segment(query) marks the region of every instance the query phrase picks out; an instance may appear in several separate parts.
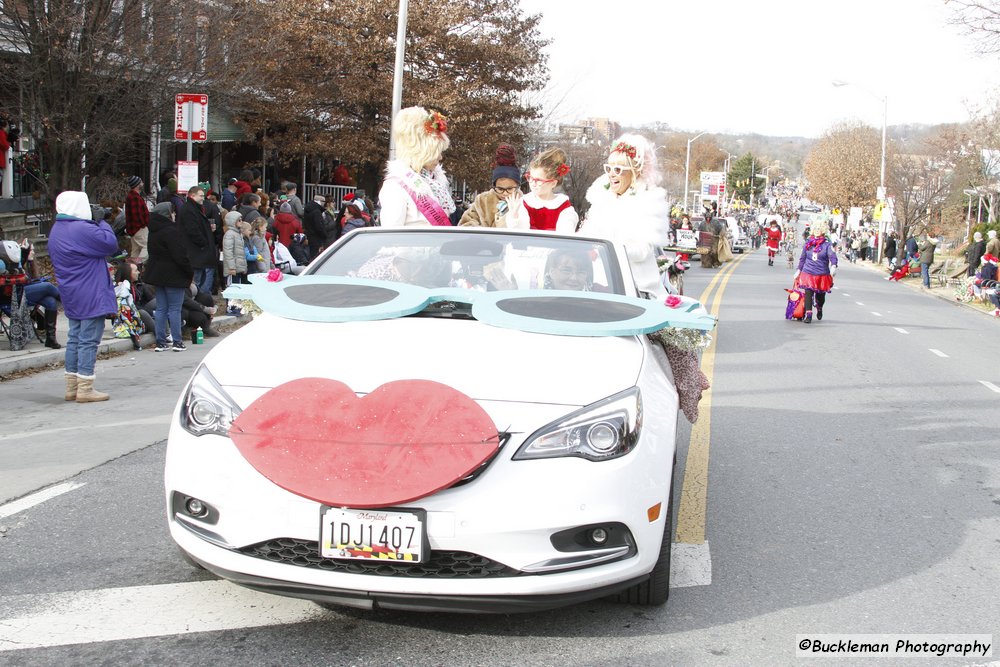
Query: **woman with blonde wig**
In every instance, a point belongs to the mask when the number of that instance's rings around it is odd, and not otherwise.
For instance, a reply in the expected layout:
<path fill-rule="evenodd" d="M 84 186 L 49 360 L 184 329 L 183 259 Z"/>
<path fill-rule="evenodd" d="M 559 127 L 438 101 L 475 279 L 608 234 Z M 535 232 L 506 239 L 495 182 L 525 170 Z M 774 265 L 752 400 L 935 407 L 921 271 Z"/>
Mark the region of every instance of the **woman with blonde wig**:
<path fill-rule="evenodd" d="M 393 132 L 396 148 L 396 158 L 387 162 L 385 180 L 379 193 L 381 209 L 380 225 L 384 227 L 413 226 L 451 226 L 449 215 L 455 211 L 455 205 L 447 178 L 440 164 L 444 152 L 450 143 L 447 133 L 447 119 L 438 112 L 419 107 L 409 107 L 400 111 L 395 118 Z"/>
<path fill-rule="evenodd" d="M 805 291 L 805 315 L 802 322 L 811 323 L 813 315 L 813 304 L 815 299 L 817 320 L 822 320 L 826 294 L 833 290 L 833 278 L 838 268 L 838 260 L 835 249 L 828 238 L 828 225 L 826 221 L 819 221 L 812 226 L 810 236 L 806 242 L 799 260 L 795 278 L 798 282 L 798 286 Z"/>

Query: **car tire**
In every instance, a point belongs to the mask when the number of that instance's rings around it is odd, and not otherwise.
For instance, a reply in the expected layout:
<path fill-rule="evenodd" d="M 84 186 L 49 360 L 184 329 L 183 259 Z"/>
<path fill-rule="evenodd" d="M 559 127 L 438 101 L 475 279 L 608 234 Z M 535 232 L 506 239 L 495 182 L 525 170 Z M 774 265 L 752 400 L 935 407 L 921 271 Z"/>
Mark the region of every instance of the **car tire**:
<path fill-rule="evenodd" d="M 183 560 L 189 565 L 193 568 L 199 570 L 205 570 L 206 568 L 196 561 L 185 551 L 178 546 L 177 549 Z"/>
<path fill-rule="evenodd" d="M 674 490 L 672 474 L 670 492 L 671 496 L 666 509 L 663 537 L 657 561 L 646 580 L 627 589 L 618 594 L 615 598 L 617 602 L 642 606 L 660 606 L 666 603 L 669 597 L 672 533 L 672 499 Z"/>

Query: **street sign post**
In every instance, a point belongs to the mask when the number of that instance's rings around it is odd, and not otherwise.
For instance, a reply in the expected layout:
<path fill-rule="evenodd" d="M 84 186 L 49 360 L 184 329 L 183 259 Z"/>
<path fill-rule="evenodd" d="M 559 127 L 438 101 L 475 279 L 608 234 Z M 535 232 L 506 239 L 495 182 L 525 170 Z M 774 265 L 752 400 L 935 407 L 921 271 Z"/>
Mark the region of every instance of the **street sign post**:
<path fill-rule="evenodd" d="M 193 156 L 192 141 L 207 141 L 208 96 L 204 94 L 192 94 L 188 93 L 175 95 L 175 139 L 179 141 L 187 141 L 187 161 L 191 161 Z"/>

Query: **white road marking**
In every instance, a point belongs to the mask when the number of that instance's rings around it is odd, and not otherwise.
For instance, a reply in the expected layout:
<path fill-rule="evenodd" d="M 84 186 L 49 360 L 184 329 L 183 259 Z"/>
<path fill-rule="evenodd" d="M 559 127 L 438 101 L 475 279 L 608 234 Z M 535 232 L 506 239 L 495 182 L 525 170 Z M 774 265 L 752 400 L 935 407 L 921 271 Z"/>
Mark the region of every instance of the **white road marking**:
<path fill-rule="evenodd" d="M 846 297 L 850 297 L 850 295 L 846 293 L 844 293 L 845 298 Z"/>
<path fill-rule="evenodd" d="M 671 558 L 670 587 L 674 588 L 698 586 L 706 586 L 711 584 L 712 570 L 709 546 L 707 541 L 701 544 L 675 543 L 671 545 Z"/>
<path fill-rule="evenodd" d="M 894 327 L 895 330 L 900 333 L 908 335 L 909 333 L 908 331 L 902 328 L 898 327 Z"/>
<path fill-rule="evenodd" d="M 1000 393 L 1000 387 L 988 381 L 980 380 L 979 382 L 992 391 L 996 393 Z"/>
<path fill-rule="evenodd" d="M 882 316 L 880 313 L 874 311 L 872 311 L 872 315 L 879 317 L 883 317 Z"/>
<path fill-rule="evenodd" d="M 931 348 L 930 351 L 931 352 L 936 355 L 942 358 L 949 358 L 949 355 L 946 354 L 939 350 Z"/>
<path fill-rule="evenodd" d="M 169 424 L 172 414 L 165 414 L 157 416 L 131 420 L 116 422 L 88 425 L 87 429 L 102 428 L 115 428 L 127 426 L 144 425 Z M 38 430 L 33 430 L 27 432 L 0 434 L 0 441 L 33 438 L 62 432 L 79 430 L 79 425 Z"/>
<path fill-rule="evenodd" d="M 856 300 L 856 304 L 860 306 L 864 306 L 865 304 L 861 302 L 857 301 Z"/>
<path fill-rule="evenodd" d="M 29 495 L 4 505 L 0 506 L 0 519 L 17 514 L 58 496 L 81 487 L 86 483 L 78 482 L 64 482 Z"/>
<path fill-rule="evenodd" d="M 5 597 L 0 599 L 0 610 L 11 610 L 12 616 L 0 611 L 0 651 L 67 645 L 296 623 L 316 620 L 328 612 L 310 601 L 256 592 L 225 581 L 209 581 Z"/>
<path fill-rule="evenodd" d="M 310 622 L 321 618 L 329 612 L 309 601 L 253 591 L 222 580 L 0 597 L 0 652 L 6 651 L 174 635 Z M 708 542 L 700 544 L 673 543 L 671 550 L 671 588 L 706 586 L 711 583 L 711 561 Z"/>

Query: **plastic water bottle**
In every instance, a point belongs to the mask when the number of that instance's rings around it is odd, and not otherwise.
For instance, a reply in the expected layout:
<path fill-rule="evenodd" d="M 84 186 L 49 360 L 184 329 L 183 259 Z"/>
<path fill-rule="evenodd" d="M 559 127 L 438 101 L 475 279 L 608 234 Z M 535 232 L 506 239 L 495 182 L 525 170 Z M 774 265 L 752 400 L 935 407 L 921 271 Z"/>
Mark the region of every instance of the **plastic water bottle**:
<path fill-rule="evenodd" d="M 195 331 L 194 338 L 194 344 L 203 344 L 204 340 L 204 336 L 202 328 L 198 327 Z"/>

